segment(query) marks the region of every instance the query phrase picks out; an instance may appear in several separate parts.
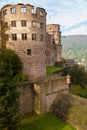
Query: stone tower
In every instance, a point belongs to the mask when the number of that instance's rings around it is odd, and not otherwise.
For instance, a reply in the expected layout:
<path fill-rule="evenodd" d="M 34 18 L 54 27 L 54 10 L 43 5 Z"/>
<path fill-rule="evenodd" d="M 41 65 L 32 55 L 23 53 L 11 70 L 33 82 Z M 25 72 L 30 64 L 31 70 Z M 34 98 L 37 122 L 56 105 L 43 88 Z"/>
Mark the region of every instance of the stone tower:
<path fill-rule="evenodd" d="M 62 51 L 61 38 L 60 25 L 56 24 L 50 24 L 46 26 L 46 30 L 48 34 L 51 34 L 53 39 L 54 45 L 54 54 L 55 62 L 61 61 L 62 57 Z"/>
<path fill-rule="evenodd" d="M 15 51 L 19 56 L 21 59 L 23 63 L 23 72 L 31 79 L 36 79 L 40 77 L 44 77 L 46 74 L 46 67 L 45 62 L 46 58 L 45 54 L 46 46 L 45 42 L 46 28 L 46 11 L 42 8 L 38 8 L 38 6 L 35 10 L 34 8 L 35 7 L 29 4 L 20 4 L 22 3 L 15 5 L 8 5 L 4 6 L 1 10 L 2 16 L 2 21 L 4 21 L 10 28 L 7 33 L 9 34 L 9 38 L 7 42 L 6 40 L 6 47 L 11 49 Z"/>

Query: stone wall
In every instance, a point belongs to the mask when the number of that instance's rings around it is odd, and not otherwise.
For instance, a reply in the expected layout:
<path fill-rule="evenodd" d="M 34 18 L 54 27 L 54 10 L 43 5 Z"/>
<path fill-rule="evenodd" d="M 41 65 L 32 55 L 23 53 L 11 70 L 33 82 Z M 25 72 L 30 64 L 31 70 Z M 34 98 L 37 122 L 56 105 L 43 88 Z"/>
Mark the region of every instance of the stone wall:
<path fill-rule="evenodd" d="M 62 60 L 62 51 L 61 38 L 60 25 L 56 24 L 50 24 L 46 26 L 46 29 L 47 33 L 51 35 L 52 36 L 54 45 L 53 44 L 54 54 L 54 61 L 57 62 Z"/>
<path fill-rule="evenodd" d="M 86 99 L 76 96 L 68 94 L 59 93 L 56 98 L 52 105 L 51 110 L 54 114 L 70 124 L 75 128 L 78 130 L 87 130 L 87 99 Z"/>
<path fill-rule="evenodd" d="M 60 91 L 62 91 L 66 93 L 68 93 L 68 84 L 66 84 L 66 78 L 55 78 L 53 79 L 48 79 L 43 81 L 39 81 L 35 83 L 25 84 L 22 86 L 18 88 L 19 93 L 20 91 L 20 96 L 19 100 L 20 108 L 19 110 L 21 114 L 26 114 L 30 112 L 34 111 L 39 114 L 42 114 L 48 112 L 54 100 Z"/>
<path fill-rule="evenodd" d="M 22 86 L 18 88 L 18 91 L 20 95 L 19 98 L 19 108 L 20 114 L 22 114 L 23 115 L 28 113 L 34 111 L 34 89 L 33 84 L 29 83 L 31 84 L 25 84 Z"/>
<path fill-rule="evenodd" d="M 54 66 L 55 62 L 54 52 L 53 43 L 52 35 L 48 34 L 46 34 L 46 53 L 45 51 L 46 55 L 46 66 Z"/>
<path fill-rule="evenodd" d="M 56 24 L 50 24 L 46 26 L 46 30 L 48 34 L 51 34 L 53 39 L 54 39 L 56 45 L 61 45 L 61 38 L 60 25 Z"/>
<path fill-rule="evenodd" d="M 2 16 L 2 21 L 3 21 L 8 24 L 8 25 L 10 29 L 6 32 L 9 34 L 9 38 L 7 42 L 6 40 L 6 47 L 15 51 L 21 59 L 23 64 L 23 72 L 31 79 L 36 79 L 39 77 L 44 77 L 46 74 L 46 66 L 45 62 L 46 58 L 45 54 L 46 46 L 45 42 L 46 28 L 46 13 L 45 9 L 37 7 L 35 10 L 34 6 L 27 4 L 23 4 L 19 3 L 21 4 L 12 5 L 8 5 L 4 6 L 1 10 Z M 15 33 L 16 37 L 16 38 L 13 39 L 12 37 Z"/>
<path fill-rule="evenodd" d="M 34 84 L 34 89 L 35 93 L 34 97 L 35 96 L 34 111 L 36 111 L 36 113 L 41 114 L 48 112 L 54 100 L 60 91 L 62 91 L 66 93 L 68 93 L 68 84 L 66 82 L 66 78 L 57 78 L 55 79 L 49 79 L 39 83 Z"/>

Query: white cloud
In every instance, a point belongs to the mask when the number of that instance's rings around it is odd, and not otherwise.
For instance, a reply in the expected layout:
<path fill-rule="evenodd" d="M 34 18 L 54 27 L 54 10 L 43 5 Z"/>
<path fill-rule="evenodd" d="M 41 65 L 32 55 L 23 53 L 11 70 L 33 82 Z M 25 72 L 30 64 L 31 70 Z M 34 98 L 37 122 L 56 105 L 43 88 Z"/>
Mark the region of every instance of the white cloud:
<path fill-rule="evenodd" d="M 48 0 L 14 0 L 16 1 L 10 0 L 5 0 L 3 1 L 4 0 L 0 1 L 0 7 L 2 7 L 7 4 L 13 4 L 22 3 L 27 4 L 25 3 L 33 4 L 33 5 L 45 8 L 47 12 L 47 23 L 50 24 L 48 23 L 53 24 L 53 23 L 57 24 L 60 24 L 63 31 L 64 28 L 64 30 L 76 24 L 80 23 L 80 22 L 85 20 L 87 17 L 87 0 L 60 0 L 62 1 L 58 0 L 52 0 L 54 1 Z M 72 34 L 74 30 L 76 34 L 77 33 L 79 32 L 76 30 L 80 28 L 78 28 L 74 29 L 72 31 Z M 78 31 L 82 31 L 81 34 L 82 32 L 84 33 L 85 32 L 86 34 L 86 30 L 84 30 L 84 32 L 81 29 Z M 50 20 L 49 18 L 50 15 Z M 67 31 L 66 34 L 68 33 Z"/>
<path fill-rule="evenodd" d="M 62 35 L 78 35 L 76 34 L 83 35 L 87 35 L 87 25 L 84 26 L 84 25 L 78 28 L 74 29 L 73 29 L 67 32 L 68 31 L 62 32 Z"/>

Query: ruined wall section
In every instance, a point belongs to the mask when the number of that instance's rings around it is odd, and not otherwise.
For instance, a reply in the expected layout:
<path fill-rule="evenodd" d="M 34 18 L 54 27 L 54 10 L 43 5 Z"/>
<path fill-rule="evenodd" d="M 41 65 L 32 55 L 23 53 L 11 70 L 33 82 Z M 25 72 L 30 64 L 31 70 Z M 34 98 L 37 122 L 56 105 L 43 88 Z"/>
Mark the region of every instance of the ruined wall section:
<path fill-rule="evenodd" d="M 4 22 L 7 22 L 10 27 L 10 30 L 8 31 L 9 35 L 9 39 L 7 42 L 6 46 L 11 49 L 15 51 L 20 57 L 23 63 L 23 69 L 24 73 L 28 75 L 30 79 L 37 79 L 38 77 L 42 77 L 46 75 L 46 67 L 45 62 L 46 58 L 45 54 L 46 46 L 45 42 L 46 28 L 46 11 L 42 8 L 38 8 L 34 9 L 34 6 L 27 4 L 26 5 L 22 4 L 19 4 L 15 5 L 7 5 L 1 9 L 2 13 Z M 12 40 L 12 34 L 16 34 L 17 36 L 17 40 Z M 28 35 L 23 37 L 25 38 L 26 37 L 28 38 L 25 40 L 22 39 L 22 33 L 26 34 Z M 24 23 L 22 24 L 26 24 L 26 26 L 22 26 L 21 23 L 22 19 L 23 20 L 27 23 Z M 16 25 L 15 27 L 13 26 L 12 28 L 12 21 L 16 21 Z"/>
<path fill-rule="evenodd" d="M 54 41 L 53 40 L 54 46 L 54 52 L 55 58 L 55 62 L 61 61 L 62 57 L 62 51 L 61 38 L 60 25 L 56 24 L 50 24 L 46 26 L 46 30 L 48 34 L 52 35 L 52 37 Z"/>
<path fill-rule="evenodd" d="M 32 83 L 28 83 L 30 84 L 24 84 L 24 85 L 20 87 L 19 86 L 17 90 L 20 95 L 19 98 L 19 110 L 20 114 L 24 115 L 25 114 L 30 113 L 28 112 L 33 112 L 34 110 L 34 88 Z"/>
<path fill-rule="evenodd" d="M 66 78 L 62 77 L 64 78 L 60 78 L 50 79 L 45 81 L 41 83 L 38 83 L 34 84 L 34 89 L 35 93 L 34 98 L 35 99 L 34 102 L 34 111 L 39 114 L 42 114 L 48 112 L 50 108 L 53 103 L 53 102 L 57 96 L 60 92 L 67 93 L 69 92 L 69 88 L 67 83 L 66 82 Z"/>
<path fill-rule="evenodd" d="M 46 34 L 46 66 L 53 66 L 55 62 L 54 57 L 55 59 L 54 55 L 54 53 L 53 42 L 52 35 L 51 35 L 47 33 Z"/>
<path fill-rule="evenodd" d="M 27 113 L 35 111 L 36 113 L 41 114 L 48 112 L 51 106 L 56 98 L 59 94 L 60 92 L 67 93 L 68 93 L 69 89 L 67 82 L 66 84 L 66 79 L 65 77 L 59 78 L 54 76 L 54 78 L 46 79 L 42 81 L 39 80 L 38 82 L 34 83 L 26 83 L 18 88 L 17 90 L 20 94 L 19 99 L 19 110 L 20 114 L 27 114 Z"/>

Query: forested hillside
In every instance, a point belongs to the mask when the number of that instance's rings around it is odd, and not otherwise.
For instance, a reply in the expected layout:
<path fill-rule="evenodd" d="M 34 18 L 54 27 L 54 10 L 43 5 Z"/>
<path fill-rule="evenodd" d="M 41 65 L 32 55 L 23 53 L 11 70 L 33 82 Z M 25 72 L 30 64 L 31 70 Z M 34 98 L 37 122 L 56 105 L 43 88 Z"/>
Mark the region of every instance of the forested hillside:
<path fill-rule="evenodd" d="M 87 35 L 71 35 L 69 36 L 62 36 L 61 41 L 62 41 L 63 49 L 62 47 L 63 57 L 66 58 L 73 58 L 78 61 L 83 58 L 87 61 Z"/>

